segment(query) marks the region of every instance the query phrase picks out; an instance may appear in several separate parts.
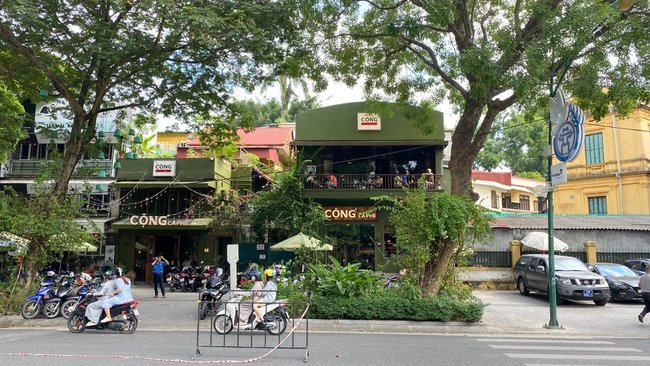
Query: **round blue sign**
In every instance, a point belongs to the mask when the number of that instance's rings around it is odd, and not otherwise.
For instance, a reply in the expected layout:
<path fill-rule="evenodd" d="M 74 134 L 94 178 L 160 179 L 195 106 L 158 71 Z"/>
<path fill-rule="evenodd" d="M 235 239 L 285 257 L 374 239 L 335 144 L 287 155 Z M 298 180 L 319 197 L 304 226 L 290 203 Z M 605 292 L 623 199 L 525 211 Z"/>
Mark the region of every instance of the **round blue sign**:
<path fill-rule="evenodd" d="M 584 129 L 581 122 L 581 117 L 578 108 L 572 105 L 569 107 L 569 114 L 567 120 L 560 124 L 559 125 L 556 131 L 553 142 L 553 146 L 556 157 L 559 161 L 566 162 L 574 160 L 580 151 L 584 138 Z"/>

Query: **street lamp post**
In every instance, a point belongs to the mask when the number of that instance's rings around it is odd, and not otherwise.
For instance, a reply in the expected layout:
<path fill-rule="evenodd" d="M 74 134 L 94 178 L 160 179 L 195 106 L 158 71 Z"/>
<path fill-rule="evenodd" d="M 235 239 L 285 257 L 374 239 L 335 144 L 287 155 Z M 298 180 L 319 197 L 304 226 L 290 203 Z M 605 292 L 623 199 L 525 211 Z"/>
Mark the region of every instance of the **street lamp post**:
<path fill-rule="evenodd" d="M 549 282 L 549 287 L 548 291 L 550 316 L 549 323 L 544 326 L 550 329 L 561 329 L 558 323 L 557 316 L 557 296 L 555 282 L 554 233 L 553 232 L 554 227 L 553 220 L 553 192 L 552 175 L 551 170 L 552 166 L 553 154 L 552 150 L 553 138 L 552 134 L 553 124 L 552 119 L 549 117 L 548 130 L 548 144 L 547 159 L 548 163 L 547 184 L 547 213 L 548 235 Z M 550 77 L 549 94 L 551 99 L 555 98 L 562 82 L 573 60 L 572 58 L 568 58 L 563 61 L 562 72 L 554 86 L 554 77 Z M 610 5 L 623 12 L 629 11 L 635 4 L 635 0 L 615 0 L 610 2 Z"/>

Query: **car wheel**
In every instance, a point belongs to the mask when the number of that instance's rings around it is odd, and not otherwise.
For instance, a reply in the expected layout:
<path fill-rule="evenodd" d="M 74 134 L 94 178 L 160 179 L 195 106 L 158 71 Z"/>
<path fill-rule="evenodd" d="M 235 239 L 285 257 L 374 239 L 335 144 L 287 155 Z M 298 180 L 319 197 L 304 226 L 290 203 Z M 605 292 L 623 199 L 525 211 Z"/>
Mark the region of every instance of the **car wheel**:
<path fill-rule="evenodd" d="M 518 280 L 517 285 L 517 287 L 519 291 L 522 296 L 528 296 L 530 293 L 530 291 L 525 284 L 523 279 L 521 276 Z"/>
<path fill-rule="evenodd" d="M 598 306 L 602 306 L 606 305 L 607 301 L 608 300 L 594 300 L 594 303 Z"/>

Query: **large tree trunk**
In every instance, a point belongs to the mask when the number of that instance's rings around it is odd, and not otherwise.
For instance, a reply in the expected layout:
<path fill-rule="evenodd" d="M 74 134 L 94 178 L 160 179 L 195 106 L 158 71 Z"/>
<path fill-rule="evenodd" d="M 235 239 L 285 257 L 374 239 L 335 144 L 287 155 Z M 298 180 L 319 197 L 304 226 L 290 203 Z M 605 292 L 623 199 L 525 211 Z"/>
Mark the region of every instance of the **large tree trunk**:
<path fill-rule="evenodd" d="M 71 131 L 70 137 L 66 144 L 63 159 L 63 166 L 61 176 L 56 182 L 52 194 L 60 200 L 67 194 L 69 181 L 70 181 L 75 172 L 75 168 L 85 152 L 88 145 L 95 135 L 96 115 L 92 118 L 88 118 L 88 128 L 82 132 L 81 127 L 82 127 L 84 118 L 91 116 L 75 116 Z"/>
<path fill-rule="evenodd" d="M 467 196 L 471 193 L 471 172 L 474 161 L 478 153 L 474 145 L 474 136 L 476 132 L 476 128 L 480 120 L 485 103 L 477 102 L 471 100 L 466 102 L 465 108 L 452 137 L 451 158 L 449 162 L 449 169 L 451 176 L 451 193 L 456 195 Z"/>
<path fill-rule="evenodd" d="M 432 260 L 426 264 L 424 273 L 425 275 L 424 282 L 422 287 L 423 295 L 426 296 L 436 295 L 442 289 L 446 275 L 448 269 L 456 251 L 456 247 L 452 241 L 446 240 L 437 255 L 432 256 Z"/>

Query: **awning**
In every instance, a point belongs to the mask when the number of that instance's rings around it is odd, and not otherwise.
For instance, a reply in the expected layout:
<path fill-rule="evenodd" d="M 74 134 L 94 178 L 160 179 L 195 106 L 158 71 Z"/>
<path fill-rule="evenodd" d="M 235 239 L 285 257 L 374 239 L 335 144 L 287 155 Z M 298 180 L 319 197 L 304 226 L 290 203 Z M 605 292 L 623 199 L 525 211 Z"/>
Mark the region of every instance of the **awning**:
<path fill-rule="evenodd" d="M 149 216 L 150 217 L 144 216 L 135 216 L 128 218 L 118 220 L 111 224 L 111 228 L 115 229 L 138 230 L 207 230 L 214 219 L 212 218 L 177 219 L 169 218 L 165 218 L 165 220 L 160 220 L 161 217 Z"/>
<path fill-rule="evenodd" d="M 164 181 L 117 181 L 111 185 L 117 187 L 132 188 L 136 187 L 149 188 L 164 188 L 166 187 L 181 188 L 185 187 L 190 188 L 216 188 L 217 182 L 213 180 L 211 181 L 200 181 L 186 182 Z"/>

